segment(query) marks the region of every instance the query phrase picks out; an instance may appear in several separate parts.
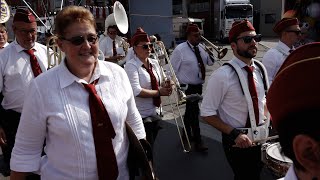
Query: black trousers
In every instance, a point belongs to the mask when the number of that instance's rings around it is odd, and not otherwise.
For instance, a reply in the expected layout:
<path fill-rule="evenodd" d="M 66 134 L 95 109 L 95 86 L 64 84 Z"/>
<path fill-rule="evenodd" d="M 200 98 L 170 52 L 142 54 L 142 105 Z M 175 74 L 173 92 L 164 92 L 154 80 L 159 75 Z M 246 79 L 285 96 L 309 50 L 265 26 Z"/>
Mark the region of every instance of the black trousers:
<path fill-rule="evenodd" d="M 222 134 L 222 141 L 225 154 L 229 164 L 231 167 L 233 171 L 234 175 L 234 180 L 258 180 L 260 179 L 260 175 L 263 165 L 261 159 L 261 145 L 259 146 L 255 146 L 248 148 L 243 148 L 231 147 L 234 143 L 226 134 Z"/>
<path fill-rule="evenodd" d="M 10 168 L 10 164 L 11 154 L 13 147 L 14 147 L 15 139 L 16 134 L 20 119 L 21 114 L 17 112 L 10 110 L 2 110 L 1 117 L 1 124 L 4 131 L 6 135 L 7 143 L 7 145 L 2 147 L 3 157 L 4 155 L 4 162 L 7 167 Z M 2 119 L 5 117 L 6 117 L 6 119 Z"/>
<path fill-rule="evenodd" d="M 2 147 L 2 151 L 3 153 L 5 166 L 10 169 L 10 164 L 11 154 L 14 146 L 15 140 L 16 135 L 18 127 L 20 121 L 21 113 L 16 112 L 12 110 L 6 110 L 2 109 L 1 112 L 1 125 L 6 135 L 7 143 L 7 145 Z M 40 180 L 40 176 L 36 174 L 30 173 L 32 174 L 27 175 L 26 180 Z M 6 119 L 3 118 L 6 117 Z"/>
<path fill-rule="evenodd" d="M 199 124 L 199 112 L 200 114 L 199 105 L 199 101 L 193 101 L 195 102 L 187 101 L 186 104 L 186 106 L 184 118 L 184 122 L 189 139 L 194 140 L 195 143 L 200 143 L 201 141 L 200 129 Z M 201 95 L 202 93 L 202 84 L 197 85 L 193 85 L 189 84 L 187 89 L 185 92 L 186 95 L 196 94 L 197 93 Z"/>
<path fill-rule="evenodd" d="M 152 148 L 157 136 L 158 132 L 161 128 L 160 123 L 159 125 L 161 118 L 159 116 L 155 115 L 153 116 L 151 116 L 143 118 L 143 123 L 145 128 L 146 136 L 147 141 L 149 142 Z"/>

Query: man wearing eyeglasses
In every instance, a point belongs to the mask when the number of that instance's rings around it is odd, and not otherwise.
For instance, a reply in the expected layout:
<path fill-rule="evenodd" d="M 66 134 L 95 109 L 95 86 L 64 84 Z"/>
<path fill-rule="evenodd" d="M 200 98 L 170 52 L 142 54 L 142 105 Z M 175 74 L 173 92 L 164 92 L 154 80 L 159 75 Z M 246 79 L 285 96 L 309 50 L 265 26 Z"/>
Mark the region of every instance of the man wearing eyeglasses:
<path fill-rule="evenodd" d="M 29 10 L 23 9 L 17 9 L 13 19 L 13 23 L 12 27 L 16 39 L 0 52 L 0 91 L 4 96 L 1 104 L 3 109 L 0 114 L 1 129 L 5 131 L 0 131 L 0 144 L 2 148 L 5 163 L 7 167 L 6 172 L 3 174 L 6 176 L 10 175 L 10 164 L 11 152 L 14 145 L 16 132 L 17 130 L 24 102 L 25 92 L 30 82 L 41 73 L 46 71 L 48 67 L 47 52 L 47 47 L 36 42 L 37 38 L 37 25 L 35 17 Z"/>
<path fill-rule="evenodd" d="M 10 44 L 6 41 L 8 41 L 8 35 L 7 30 L 4 24 L 0 24 L 0 53 L 2 49 L 8 45 Z"/>
<path fill-rule="evenodd" d="M 263 57 L 262 62 L 265 66 L 268 72 L 269 84 L 271 84 L 276 74 L 286 58 L 295 48 L 294 49 L 294 44 L 295 44 L 300 40 L 301 36 L 301 30 L 299 26 L 299 23 L 297 18 L 284 18 L 277 22 L 273 29 L 274 32 L 277 33 L 280 38 L 281 39 L 279 41 L 275 47 L 268 50 Z"/>
<path fill-rule="evenodd" d="M 186 31 L 187 41 L 180 44 L 175 48 L 170 59 L 174 70 L 181 86 L 181 87 L 186 89 L 185 94 L 190 95 L 195 94 L 202 95 L 202 85 L 205 81 L 205 65 L 213 65 L 213 61 L 200 43 L 201 39 L 200 30 L 196 24 L 188 24 Z M 199 119 L 199 99 L 195 101 L 187 100 L 186 104 L 186 108 L 184 118 L 184 122 L 188 137 L 188 139 L 193 141 L 195 145 L 194 147 L 196 151 L 200 152 L 204 152 L 209 149 L 204 145 L 200 134 Z M 186 139 L 185 134 L 182 138 Z"/>
<path fill-rule="evenodd" d="M 261 35 L 255 33 L 255 29 L 249 21 L 243 20 L 244 21 L 234 23 L 229 33 L 229 39 L 234 56 L 227 64 L 214 71 L 209 80 L 201 105 L 201 115 L 207 123 L 218 130 L 222 132 L 222 143 L 226 157 L 233 171 L 235 180 L 259 180 L 262 167 L 261 158 L 261 146 L 254 143 L 254 141 L 264 138 L 268 133 L 268 126 L 264 112 L 265 102 L 265 86 L 269 85 L 262 80 L 268 77 L 260 75 L 266 73 L 262 64 L 254 59 L 257 53 L 257 44 L 261 39 Z"/>
<path fill-rule="evenodd" d="M 118 63 L 118 61 L 124 58 L 125 54 L 123 47 L 121 47 L 124 40 L 119 36 L 117 35 L 118 31 L 118 29 L 116 25 L 111 25 L 106 28 L 106 32 L 104 33 L 105 37 L 99 42 L 99 49 L 103 52 L 106 61 L 110 61 L 116 63 Z"/>

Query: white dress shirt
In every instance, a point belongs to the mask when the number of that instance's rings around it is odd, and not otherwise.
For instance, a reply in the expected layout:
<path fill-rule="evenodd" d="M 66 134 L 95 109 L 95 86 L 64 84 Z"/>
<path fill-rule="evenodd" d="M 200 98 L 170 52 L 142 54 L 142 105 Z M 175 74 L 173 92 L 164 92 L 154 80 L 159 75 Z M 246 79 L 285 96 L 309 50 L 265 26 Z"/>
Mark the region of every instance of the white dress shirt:
<path fill-rule="evenodd" d="M 172 66 L 180 83 L 183 84 L 191 84 L 195 85 L 199 84 L 203 84 L 204 82 L 201 77 L 201 71 L 195 54 L 193 49 L 194 47 L 187 40 L 186 42 L 179 44 L 174 50 L 170 58 Z M 208 54 L 202 47 L 199 47 L 200 52 L 204 65 L 213 65 L 213 63 Z"/>
<path fill-rule="evenodd" d="M 6 42 L 2 48 L 1 47 L 0 52 L 7 46 L 10 44 L 7 42 Z"/>
<path fill-rule="evenodd" d="M 28 54 L 23 51 L 24 49 L 15 40 L 0 52 L 0 90 L 4 97 L 2 104 L 3 108 L 7 110 L 9 109 L 13 110 L 17 112 L 21 112 L 24 100 L 26 90 L 31 80 L 35 78 L 31 67 L 30 58 Z M 34 53 L 37 58 L 39 64 L 43 73 L 48 69 L 47 47 L 43 45 L 36 42 L 33 49 L 37 50 Z"/>
<path fill-rule="evenodd" d="M 298 180 L 298 179 L 294 170 L 294 165 L 291 165 L 284 178 L 282 179 L 285 180 Z"/>
<path fill-rule="evenodd" d="M 118 56 L 119 55 L 124 55 L 124 52 L 122 48 L 120 47 L 122 43 L 120 40 L 121 37 L 119 36 L 113 40 L 108 36 L 104 37 L 99 43 L 99 48 L 103 53 L 106 58 L 109 58 L 113 56 L 113 41 L 115 41 L 115 44 Z"/>
<path fill-rule="evenodd" d="M 279 41 L 277 45 L 275 47 L 268 50 L 263 57 L 262 62 L 264 65 L 266 69 L 268 74 L 269 84 L 271 85 L 272 82 L 278 71 L 285 60 L 290 53 L 289 52 L 290 48 L 285 44 L 283 42 Z"/>
<path fill-rule="evenodd" d="M 238 76 L 234 70 L 226 65 L 219 68 L 215 71 L 211 75 L 206 88 L 201 105 L 201 116 L 210 116 L 217 115 L 226 123 L 235 128 L 241 128 L 245 127 L 248 116 L 248 105 L 244 95 L 242 91 Z M 259 123 L 262 123 L 264 118 L 264 106 L 266 102 L 265 96 L 265 92 L 262 78 L 260 74 L 260 70 L 257 66 L 253 64 L 254 68 L 254 74 L 253 74 L 258 96 L 259 114 Z M 243 68 L 247 65 L 240 60 L 234 57 L 231 61 L 233 61 L 241 67 L 245 77 L 247 76 L 247 71 Z M 247 77 L 246 80 L 248 81 Z"/>
<path fill-rule="evenodd" d="M 146 69 L 142 67 L 143 63 L 135 56 L 133 56 L 135 57 L 127 62 L 125 67 L 124 68 L 129 78 L 135 97 L 136 104 L 139 111 L 143 119 L 144 118 L 156 114 L 156 106 L 154 106 L 153 102 L 153 98 L 147 98 L 139 97 L 137 96 L 141 93 L 142 89 L 152 89 L 151 84 L 151 79 L 149 74 Z M 153 72 L 160 86 L 161 82 L 163 81 L 162 78 L 160 67 L 157 60 L 149 58 L 148 59 L 150 63 L 151 63 Z"/>
<path fill-rule="evenodd" d="M 81 83 L 87 83 L 70 73 L 63 61 L 59 66 L 54 68 L 31 82 L 25 101 L 21 118 L 11 159 L 11 169 L 20 172 L 27 172 L 40 171 L 41 179 L 50 180 L 69 180 L 73 179 L 94 180 L 98 179 L 94 141 L 93 137 L 90 111 L 89 104 L 89 94 Z M 140 115 L 136 107 L 131 87 L 125 71 L 119 66 L 110 62 L 98 61 L 91 82 L 99 78 L 99 80 L 95 87 L 108 113 L 116 133 L 115 137 L 112 141 L 118 165 L 119 173 L 118 180 L 125 180 L 129 179 L 127 164 L 127 157 L 129 144 L 125 127 L 125 120 L 129 124 L 138 138 L 139 139 L 145 138 L 145 132 Z M 41 153 L 44 140 L 46 139 L 45 156 L 41 157 Z"/>

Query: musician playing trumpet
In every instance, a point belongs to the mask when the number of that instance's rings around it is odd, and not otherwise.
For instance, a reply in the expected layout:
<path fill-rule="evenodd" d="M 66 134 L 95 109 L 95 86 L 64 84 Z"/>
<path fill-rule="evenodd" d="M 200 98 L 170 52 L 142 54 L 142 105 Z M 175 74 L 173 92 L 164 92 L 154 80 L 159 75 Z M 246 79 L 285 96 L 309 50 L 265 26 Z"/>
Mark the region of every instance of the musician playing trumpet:
<path fill-rule="evenodd" d="M 161 119 L 156 110 L 160 107 L 161 101 L 161 96 L 167 96 L 171 95 L 172 91 L 171 83 L 166 83 L 161 71 L 161 67 L 156 59 L 149 58 L 152 48 L 152 44 L 149 37 L 146 32 L 144 32 L 142 28 L 138 28 L 136 32 L 133 36 L 131 42 L 134 53 L 133 58 L 129 60 L 124 68 L 129 78 L 133 91 L 135 97 L 136 105 L 142 117 L 146 132 L 148 142 L 153 145 L 159 129 L 159 120 Z"/>

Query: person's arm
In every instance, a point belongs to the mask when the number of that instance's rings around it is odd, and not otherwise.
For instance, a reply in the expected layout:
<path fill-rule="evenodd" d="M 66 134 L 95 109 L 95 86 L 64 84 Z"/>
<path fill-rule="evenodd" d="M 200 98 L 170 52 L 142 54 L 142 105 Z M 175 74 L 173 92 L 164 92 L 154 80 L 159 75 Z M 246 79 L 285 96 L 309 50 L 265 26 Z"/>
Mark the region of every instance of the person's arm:
<path fill-rule="evenodd" d="M 139 140 L 140 139 L 145 139 L 146 137 L 145 129 L 143 123 L 141 116 L 136 106 L 132 87 L 130 85 L 129 78 L 127 78 L 131 76 L 127 76 L 125 75 L 121 78 L 123 81 L 123 83 L 127 93 L 128 93 L 130 97 L 127 102 L 128 112 L 127 116 L 126 121 L 133 131 Z M 127 66 L 124 67 L 128 68 Z"/>
<path fill-rule="evenodd" d="M 138 69 L 135 65 L 131 64 L 127 64 L 125 67 L 125 70 L 129 78 L 130 83 L 133 90 L 134 95 L 138 97 L 147 98 L 157 97 L 167 95 L 169 94 L 169 88 L 159 87 L 159 90 L 154 90 L 142 88 L 140 84 L 139 74 Z"/>
<path fill-rule="evenodd" d="M 276 71 L 276 61 L 280 60 L 274 55 L 273 51 L 269 51 L 263 56 L 262 61 L 262 63 L 265 67 L 266 68 L 269 81 L 270 86 L 277 72 Z"/>
<path fill-rule="evenodd" d="M 43 98 L 40 94 L 39 89 L 41 85 L 36 84 L 34 80 L 32 80 L 26 93 L 22 112 L 16 136 L 14 148 L 13 147 L 10 163 L 10 167 L 12 171 L 19 172 L 34 172 L 39 170 L 44 141 L 46 136 L 47 124 L 46 117 L 44 116 L 46 109 Z"/>
<path fill-rule="evenodd" d="M 252 143 L 249 138 L 245 135 L 240 133 L 240 131 L 228 124 L 223 121 L 218 115 L 218 110 L 222 103 L 223 103 L 224 99 L 227 94 L 229 86 L 228 85 L 229 80 L 229 76 L 228 72 L 222 69 L 218 69 L 212 75 L 209 80 L 207 86 L 206 90 L 204 94 L 202 103 L 201 104 L 201 117 L 210 125 L 223 133 L 230 135 L 231 139 L 235 142 L 235 146 L 242 148 L 248 147 L 252 145 Z"/>
<path fill-rule="evenodd" d="M 7 142 L 5 133 L 2 127 L 0 127 L 0 146 L 3 147 L 1 146 L 6 146 L 7 145 L 6 142 Z"/>
<path fill-rule="evenodd" d="M 170 56 L 170 61 L 173 69 L 176 75 L 177 75 L 180 69 L 182 59 L 182 55 L 180 50 L 176 49 L 172 52 L 171 58 Z"/>

